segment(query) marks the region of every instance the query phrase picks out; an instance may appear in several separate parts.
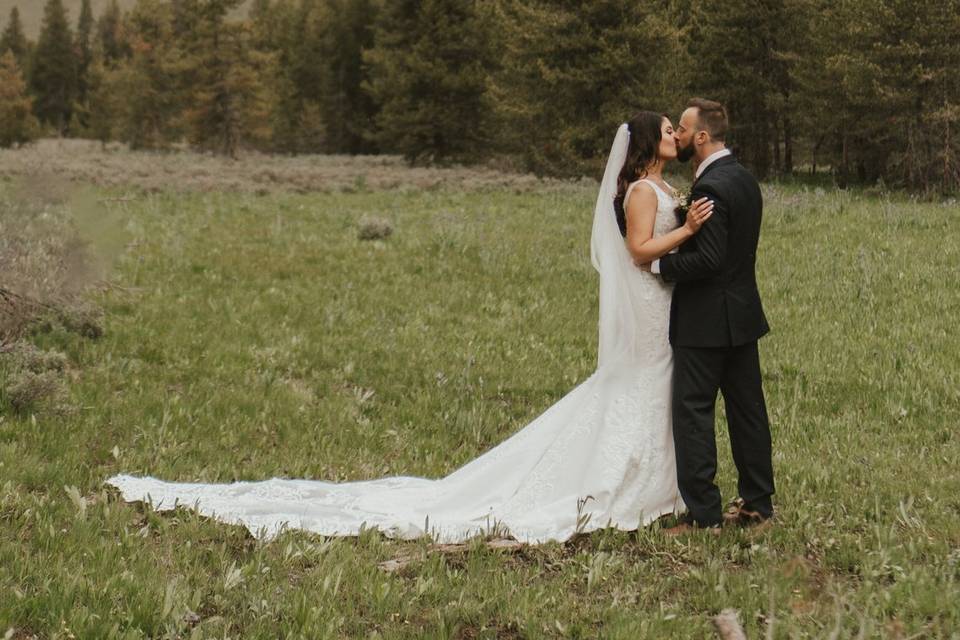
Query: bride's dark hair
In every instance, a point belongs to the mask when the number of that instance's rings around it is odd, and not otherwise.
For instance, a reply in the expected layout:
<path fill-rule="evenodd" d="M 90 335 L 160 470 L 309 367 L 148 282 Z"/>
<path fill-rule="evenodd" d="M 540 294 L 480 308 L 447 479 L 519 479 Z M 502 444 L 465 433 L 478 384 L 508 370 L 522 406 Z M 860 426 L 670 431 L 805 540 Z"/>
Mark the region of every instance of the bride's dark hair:
<path fill-rule="evenodd" d="M 659 146 L 662 139 L 662 121 L 668 115 L 649 111 L 641 111 L 633 116 L 627 123 L 630 134 L 629 146 L 624 164 L 618 176 L 617 193 L 614 199 L 614 206 L 617 222 L 622 236 L 626 237 L 626 221 L 624 203 L 625 194 L 630 183 L 646 176 L 648 166 L 658 158 Z"/>

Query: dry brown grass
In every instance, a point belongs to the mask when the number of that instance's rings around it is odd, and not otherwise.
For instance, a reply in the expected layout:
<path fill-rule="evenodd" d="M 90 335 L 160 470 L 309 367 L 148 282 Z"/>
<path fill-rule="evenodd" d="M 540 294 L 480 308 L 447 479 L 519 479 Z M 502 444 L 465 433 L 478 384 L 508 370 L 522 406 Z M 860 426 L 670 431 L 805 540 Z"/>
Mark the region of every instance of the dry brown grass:
<path fill-rule="evenodd" d="M 98 249 L 102 242 L 91 242 L 89 232 L 104 220 L 90 191 L 77 188 L 68 179 L 51 175 L 30 175 L 0 188 L 0 415 L 7 408 L 21 414 L 47 407 L 58 411 L 68 409 L 64 384 L 68 363 L 66 355 L 54 349 L 40 349 L 30 342 L 30 334 L 61 332 L 95 338 L 102 334 L 101 311 L 84 295 L 86 290 L 104 276 L 106 260 L 99 260 Z M 101 232 L 101 237 L 112 236 Z"/>
<path fill-rule="evenodd" d="M 71 139 L 42 139 L 21 149 L 0 149 L 0 176 L 29 176 L 39 174 L 54 174 L 73 181 L 104 186 L 134 185 L 149 191 L 160 191 L 165 189 L 211 191 L 221 190 L 264 194 L 277 191 L 308 192 L 352 191 L 403 188 L 427 189 L 448 186 L 469 189 L 492 187 L 525 190 L 544 187 L 545 181 L 535 176 L 504 172 L 492 168 L 452 166 L 448 167 L 409 167 L 399 156 L 352 156 L 318 155 L 286 156 L 247 152 L 237 160 L 183 150 L 165 152 L 131 151 L 124 145 L 112 142 L 105 146 L 95 141 Z"/>
<path fill-rule="evenodd" d="M 99 333 L 95 317 L 82 300 L 82 291 L 104 277 L 104 262 L 97 259 L 96 247 L 83 235 L 89 221 L 95 218 L 94 204 L 88 192 L 76 188 L 62 177 L 32 175 L 0 191 L 0 341 L 8 342 L 16 338 L 29 326 L 41 320 L 60 323 L 65 327 L 93 337 Z"/>

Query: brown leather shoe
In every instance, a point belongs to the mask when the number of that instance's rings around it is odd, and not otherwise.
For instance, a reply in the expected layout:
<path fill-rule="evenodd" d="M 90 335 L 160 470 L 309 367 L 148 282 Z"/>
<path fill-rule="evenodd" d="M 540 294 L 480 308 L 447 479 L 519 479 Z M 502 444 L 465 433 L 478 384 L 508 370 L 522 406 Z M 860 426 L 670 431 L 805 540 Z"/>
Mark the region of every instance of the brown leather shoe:
<path fill-rule="evenodd" d="M 743 499 L 739 497 L 729 503 L 725 511 L 722 516 L 724 526 L 737 524 L 740 518 L 740 511 L 745 503 Z"/>
<path fill-rule="evenodd" d="M 772 525 L 773 516 L 764 516 L 758 512 L 740 508 L 740 510 L 733 516 L 729 522 L 733 525 L 754 530 L 765 530 Z M 726 517 L 725 513 L 725 522 L 727 522 Z"/>
<path fill-rule="evenodd" d="M 700 527 L 686 522 L 682 522 L 676 526 L 662 530 L 665 536 L 676 537 L 693 534 L 699 532 L 705 532 L 709 535 L 716 537 L 720 536 L 722 532 L 720 526 L 706 527 Z"/>

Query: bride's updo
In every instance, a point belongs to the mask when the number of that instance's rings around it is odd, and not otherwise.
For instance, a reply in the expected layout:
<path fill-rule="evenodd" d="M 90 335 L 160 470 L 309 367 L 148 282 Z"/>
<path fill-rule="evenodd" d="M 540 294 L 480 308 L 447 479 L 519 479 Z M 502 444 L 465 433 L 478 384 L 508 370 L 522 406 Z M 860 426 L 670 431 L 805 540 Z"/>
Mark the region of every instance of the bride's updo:
<path fill-rule="evenodd" d="M 627 122 L 630 138 L 626 159 L 618 177 L 617 193 L 614 199 L 614 207 L 618 225 L 622 235 L 626 237 L 626 220 L 624 202 L 626 191 L 630 183 L 646 176 L 648 166 L 657 160 L 659 147 L 662 139 L 662 126 L 663 120 L 667 115 L 649 111 L 641 111 L 635 115 Z"/>

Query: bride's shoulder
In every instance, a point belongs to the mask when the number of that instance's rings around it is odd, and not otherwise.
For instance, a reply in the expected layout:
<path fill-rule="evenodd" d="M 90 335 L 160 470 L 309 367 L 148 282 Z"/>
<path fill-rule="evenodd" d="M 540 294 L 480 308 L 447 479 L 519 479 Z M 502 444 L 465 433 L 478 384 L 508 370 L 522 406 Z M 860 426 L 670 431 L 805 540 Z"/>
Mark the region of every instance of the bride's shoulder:
<path fill-rule="evenodd" d="M 632 193 L 635 191 L 639 194 L 639 198 L 645 200 L 651 200 L 651 195 L 654 200 L 656 197 L 656 192 L 653 186 L 647 181 L 643 179 L 639 179 L 629 184 L 626 190 L 624 200 L 625 203 Z"/>
<path fill-rule="evenodd" d="M 627 190 L 628 192 L 634 189 L 641 192 L 647 193 L 656 194 L 656 190 L 655 185 L 651 184 L 649 180 L 641 178 L 629 184 Z"/>

